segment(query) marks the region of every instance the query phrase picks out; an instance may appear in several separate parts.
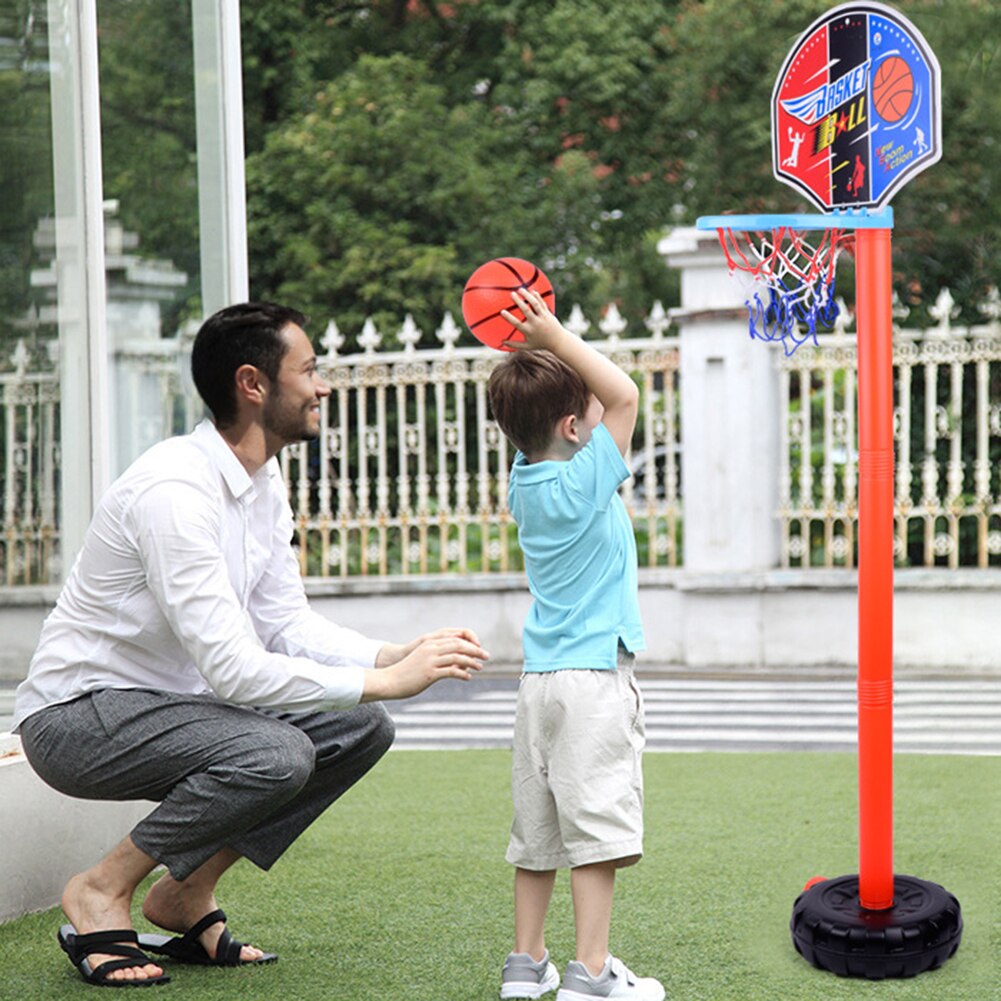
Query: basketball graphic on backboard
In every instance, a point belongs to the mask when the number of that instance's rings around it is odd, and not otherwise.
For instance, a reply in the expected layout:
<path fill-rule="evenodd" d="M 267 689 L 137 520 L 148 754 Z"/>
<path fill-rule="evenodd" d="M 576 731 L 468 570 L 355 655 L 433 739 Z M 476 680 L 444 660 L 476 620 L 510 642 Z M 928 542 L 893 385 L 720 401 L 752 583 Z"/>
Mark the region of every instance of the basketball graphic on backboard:
<path fill-rule="evenodd" d="M 872 102 L 878 116 L 888 123 L 895 123 L 904 117 L 911 106 L 914 89 L 913 76 L 906 61 L 898 56 L 889 56 L 880 63 L 874 74 L 872 88 Z"/>

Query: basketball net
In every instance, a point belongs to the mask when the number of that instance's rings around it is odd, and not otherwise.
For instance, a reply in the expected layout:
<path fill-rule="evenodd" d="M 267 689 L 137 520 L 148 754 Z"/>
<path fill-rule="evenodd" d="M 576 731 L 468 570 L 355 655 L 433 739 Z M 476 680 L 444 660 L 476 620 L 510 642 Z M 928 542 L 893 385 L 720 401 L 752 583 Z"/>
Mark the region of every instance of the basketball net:
<path fill-rule="evenodd" d="M 748 231 L 719 228 L 717 232 L 731 274 L 749 275 L 751 283 L 762 286 L 768 291 L 766 300 L 757 291 L 746 300 L 751 337 L 768 341 L 780 341 L 786 355 L 791 356 L 804 342 L 811 341 L 816 345 L 817 326 L 830 328 L 839 313 L 835 298 L 835 275 L 837 262 L 841 252 L 853 244 L 854 232 L 836 228 L 817 230 L 817 240 L 808 240 L 805 234 L 787 226 L 780 226 L 768 231 Z"/>

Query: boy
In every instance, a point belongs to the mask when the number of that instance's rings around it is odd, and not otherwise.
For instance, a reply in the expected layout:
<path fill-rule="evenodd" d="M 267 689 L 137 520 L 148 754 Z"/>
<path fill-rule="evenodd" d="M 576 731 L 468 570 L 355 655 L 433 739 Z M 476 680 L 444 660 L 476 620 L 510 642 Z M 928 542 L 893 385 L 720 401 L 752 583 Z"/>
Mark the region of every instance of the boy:
<path fill-rule="evenodd" d="M 511 472 L 509 504 L 519 528 L 533 602 L 523 630 L 524 670 L 519 691 L 514 743 L 513 781 L 514 819 L 506 859 L 515 865 L 515 944 L 502 969 L 501 999 L 539 998 L 560 983 L 545 946 L 544 924 L 558 868 L 570 867 L 576 934 L 576 958 L 568 963 L 556 1001 L 608 998 L 662 1001 L 665 991 L 657 979 L 637 977 L 608 951 L 615 869 L 636 863 L 642 855 L 642 782 L 640 755 L 644 740 L 642 701 L 632 673 L 633 654 L 645 647 L 638 609 L 636 551 L 631 525 L 616 488 L 630 475 L 624 460 L 638 411 L 638 389 L 627 374 L 560 325 L 537 292 L 512 292 L 512 300 L 526 316 L 522 323 L 506 310 L 501 313 L 525 338 L 504 342 L 514 352 L 498 365 L 490 378 L 489 397 L 495 420 L 518 449 Z"/>

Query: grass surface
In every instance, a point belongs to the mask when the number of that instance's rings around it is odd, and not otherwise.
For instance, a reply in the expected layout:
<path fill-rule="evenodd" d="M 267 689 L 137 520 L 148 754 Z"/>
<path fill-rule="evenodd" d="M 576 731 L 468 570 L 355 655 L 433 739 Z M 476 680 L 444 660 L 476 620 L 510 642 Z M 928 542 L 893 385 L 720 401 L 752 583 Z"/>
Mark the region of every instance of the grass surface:
<path fill-rule="evenodd" d="M 612 949 L 640 974 L 658 976 L 676 1001 L 817 1001 L 905 999 L 944 1001 L 1000 1000 L 1001 884 L 995 850 L 1001 830 L 1001 758 L 903 756 L 896 759 L 896 870 L 946 885 L 962 903 L 965 927 L 960 951 L 941 969 L 910 980 L 872 982 L 841 979 L 808 966 L 792 949 L 788 927 L 792 903 L 807 878 L 857 872 L 855 756 L 846 754 L 647 754 L 646 858 L 618 878 Z M 507 751 L 395 752 L 309 831 L 267 875 L 244 863 L 228 873 L 219 891 L 235 936 L 281 953 L 275 966 L 227 970 L 172 966 L 173 982 L 139 995 L 155 1001 L 262 1001 L 266 999 L 345 1001 L 457 1001 L 497 998 L 500 964 L 510 947 L 512 870 L 503 860 L 510 821 Z M 40 1001 L 94 996 L 62 955 L 54 936 L 63 917 L 54 909 L 0 927 L 0 999 Z M 568 881 L 561 872 L 553 902 L 547 944 L 559 967 L 572 957 L 573 930 Z M 149 930 L 137 912 L 137 929 Z"/>

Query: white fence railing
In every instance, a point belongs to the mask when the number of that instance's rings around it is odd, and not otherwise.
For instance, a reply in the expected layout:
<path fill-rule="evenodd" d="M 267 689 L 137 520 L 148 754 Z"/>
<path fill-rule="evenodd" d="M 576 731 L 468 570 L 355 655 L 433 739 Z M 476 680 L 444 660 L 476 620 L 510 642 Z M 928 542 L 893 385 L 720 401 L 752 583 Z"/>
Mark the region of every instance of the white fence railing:
<path fill-rule="evenodd" d="M 6 585 L 52 581 L 58 572 L 59 434 L 59 384 L 50 358 L 33 355 L 20 340 L 7 361 L 9 370 L 0 370 L 0 430 L 3 446 L 0 470 L 2 531 L 0 535 L 0 583 Z"/>
<path fill-rule="evenodd" d="M 980 326 L 953 327 L 954 303 L 945 290 L 930 311 L 938 325 L 927 329 L 894 329 L 895 551 L 898 566 L 1001 566 L 1001 328 L 996 290 L 980 307 L 989 322 Z M 780 395 L 786 408 L 780 426 L 780 517 L 783 566 L 853 566 L 856 558 L 857 478 L 857 400 L 855 336 L 848 333 L 848 319 L 844 308 L 833 332 L 819 337 L 820 347 L 801 347 L 792 357 L 780 357 Z"/>
<path fill-rule="evenodd" d="M 440 347 L 417 347 L 421 335 L 407 319 L 388 348 L 370 321 L 359 338 L 361 352 L 340 356 L 341 337 L 332 323 L 321 339 L 319 366 L 334 390 L 323 406 L 324 433 L 317 442 L 286 448 L 281 457 L 297 522 L 299 559 L 304 575 L 319 577 L 494 573 L 520 569 L 521 559 L 505 500 L 511 449 L 488 414 L 485 384 L 500 355 L 487 348 L 457 347 L 459 330 L 448 314 L 436 333 Z M 982 305 L 986 324 L 955 327 L 947 291 L 933 308 L 934 328 L 894 330 L 897 562 L 899 566 L 1001 566 L 1001 316 L 996 292 Z M 779 413 L 759 417 L 779 424 L 778 518 L 782 539 L 780 564 L 790 568 L 854 566 L 857 516 L 855 342 L 845 319 L 815 347 L 803 347 L 790 358 L 778 355 Z M 59 575 L 59 386 L 51 359 L 20 344 L 9 358 L 0 360 L 0 461 L 0 582 L 8 585 L 55 581 Z M 645 336 L 629 337 L 614 306 L 607 309 L 595 345 L 633 375 L 641 389 L 641 412 L 630 458 L 635 477 L 622 489 L 637 535 L 641 566 L 682 566 L 683 464 L 679 386 L 688 374 L 678 340 L 658 304 L 647 319 Z M 191 425 L 198 408 L 184 390 L 177 341 L 169 340 L 141 352 L 120 352 L 116 360 L 119 398 L 122 411 L 118 425 L 142 429 L 143 445 Z M 582 335 L 590 326 L 575 308 L 566 325 Z"/>
<path fill-rule="evenodd" d="M 334 326 L 323 336 L 319 367 L 334 390 L 323 407 L 324 434 L 318 443 L 285 449 L 282 459 L 298 524 L 298 545 L 302 572 L 310 577 L 502 572 L 521 568 L 521 556 L 507 506 L 508 468 L 514 453 L 488 414 L 487 381 L 501 354 L 487 348 L 456 347 L 460 331 L 448 314 L 436 332 L 441 348 L 416 348 L 420 334 L 408 318 L 396 337 L 403 349 L 380 351 L 381 336 L 369 322 L 360 339 L 363 353 L 339 356 L 340 338 Z M 642 409 L 630 460 L 637 475 L 623 489 L 637 535 L 641 564 L 674 567 L 680 562 L 680 496 L 677 344 L 663 333 L 669 323 L 658 305 L 647 321 L 653 335 L 638 339 L 620 339 L 625 325 L 606 315 L 603 330 L 607 338 L 594 344 L 633 375 L 641 389 Z M 588 324 L 576 309 L 567 324 L 581 334 Z"/>

